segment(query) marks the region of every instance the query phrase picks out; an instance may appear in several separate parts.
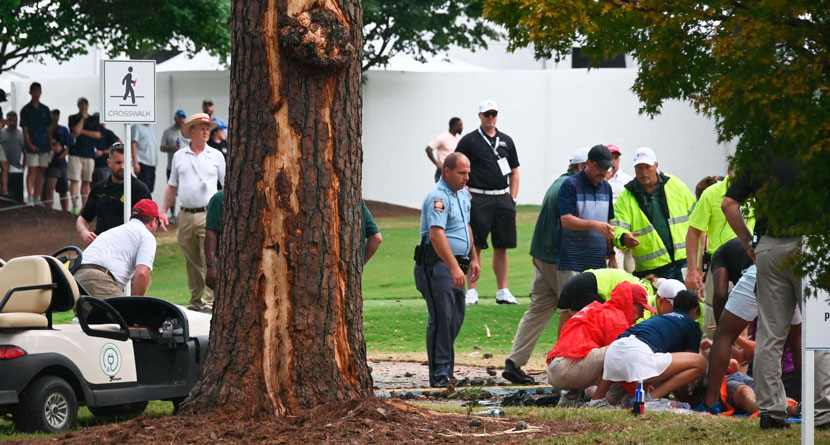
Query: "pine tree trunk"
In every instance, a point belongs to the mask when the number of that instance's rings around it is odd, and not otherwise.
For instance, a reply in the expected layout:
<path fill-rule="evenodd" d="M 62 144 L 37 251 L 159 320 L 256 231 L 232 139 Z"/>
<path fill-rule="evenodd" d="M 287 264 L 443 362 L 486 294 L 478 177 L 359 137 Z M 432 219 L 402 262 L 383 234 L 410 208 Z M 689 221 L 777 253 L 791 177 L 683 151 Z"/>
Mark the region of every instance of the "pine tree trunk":
<path fill-rule="evenodd" d="M 241 417 L 279 415 L 325 403 L 369 396 L 373 385 L 368 371 L 362 326 L 361 255 L 361 83 L 362 13 L 360 0 L 237 0 L 232 3 L 232 51 L 228 169 L 218 261 L 219 277 L 209 346 L 200 381 L 182 410 L 191 412 L 217 409 L 224 414 Z"/>

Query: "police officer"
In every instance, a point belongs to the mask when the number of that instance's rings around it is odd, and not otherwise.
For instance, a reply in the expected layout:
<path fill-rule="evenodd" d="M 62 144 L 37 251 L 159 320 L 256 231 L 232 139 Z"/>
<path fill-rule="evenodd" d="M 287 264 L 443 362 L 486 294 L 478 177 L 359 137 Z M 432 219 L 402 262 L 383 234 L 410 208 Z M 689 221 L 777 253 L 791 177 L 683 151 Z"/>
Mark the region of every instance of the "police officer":
<path fill-rule="evenodd" d="M 470 195 L 464 188 L 469 177 L 470 161 L 464 154 L 452 153 L 445 158 L 442 167 L 442 177 L 427 195 L 422 206 L 420 234 L 421 242 L 416 249 L 414 274 L 417 288 L 426 301 L 429 315 L 426 337 L 431 387 L 445 387 L 454 380 L 454 342 L 462 325 L 465 313 L 465 278 L 469 268 L 471 282 L 477 280 L 480 274 L 480 263 L 473 245 L 473 235 L 469 225 L 470 213 Z"/>
<path fill-rule="evenodd" d="M 124 147 L 122 143 L 116 142 L 110 146 L 108 163 L 111 173 L 110 177 L 94 185 L 85 204 L 76 221 L 76 229 L 83 240 L 89 244 L 99 235 L 105 231 L 123 224 L 124 188 Z M 144 199 L 152 200 L 152 196 L 146 185 L 134 178 L 131 182 L 132 196 L 132 206 Z M 90 231 L 89 225 L 97 216 L 98 220 L 94 231 Z M 167 220 L 165 215 L 161 216 L 162 228 L 166 229 Z"/>

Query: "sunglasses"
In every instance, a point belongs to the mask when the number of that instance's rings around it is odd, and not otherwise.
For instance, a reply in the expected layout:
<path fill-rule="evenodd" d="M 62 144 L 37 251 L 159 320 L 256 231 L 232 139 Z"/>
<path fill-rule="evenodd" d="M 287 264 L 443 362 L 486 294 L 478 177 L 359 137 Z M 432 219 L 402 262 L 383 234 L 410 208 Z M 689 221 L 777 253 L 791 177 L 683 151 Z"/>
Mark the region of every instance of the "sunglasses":
<path fill-rule="evenodd" d="M 495 117 L 498 115 L 498 111 L 491 110 L 482 113 L 483 116 L 488 118 Z"/>

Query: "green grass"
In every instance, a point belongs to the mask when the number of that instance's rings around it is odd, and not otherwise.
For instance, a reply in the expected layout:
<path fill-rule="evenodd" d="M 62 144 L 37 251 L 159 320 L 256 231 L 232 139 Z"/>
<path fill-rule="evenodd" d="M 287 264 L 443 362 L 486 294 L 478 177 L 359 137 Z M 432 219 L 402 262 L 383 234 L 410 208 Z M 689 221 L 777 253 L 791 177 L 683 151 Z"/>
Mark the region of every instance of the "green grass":
<path fill-rule="evenodd" d="M 776 430 L 760 431 L 757 419 L 647 412 L 644 416 L 637 418 L 633 417 L 628 410 L 600 410 L 584 408 L 576 409 L 528 407 L 507 407 L 502 409 L 507 417 L 526 420 L 532 427 L 534 420 L 590 422 L 595 425 L 590 431 L 572 435 L 559 435 L 533 443 L 546 444 L 582 444 L 586 443 L 623 444 L 651 443 L 658 444 L 745 444 L 750 443 L 754 445 L 767 444 L 776 445 L 786 443 L 799 443 L 801 435 L 800 425 L 794 424 L 790 430 Z M 434 411 L 445 412 L 466 413 L 466 408 L 456 404 L 442 404 L 415 402 L 414 405 Z M 815 444 L 830 444 L 830 431 L 815 431 Z"/>

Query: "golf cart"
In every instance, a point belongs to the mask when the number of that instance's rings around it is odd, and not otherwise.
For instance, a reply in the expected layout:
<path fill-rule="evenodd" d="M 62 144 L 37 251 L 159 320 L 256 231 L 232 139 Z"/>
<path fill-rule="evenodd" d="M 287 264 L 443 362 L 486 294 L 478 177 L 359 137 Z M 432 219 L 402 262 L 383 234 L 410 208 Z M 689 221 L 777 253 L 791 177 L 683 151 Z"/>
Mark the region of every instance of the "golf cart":
<path fill-rule="evenodd" d="M 129 417 L 141 414 L 150 400 L 168 400 L 178 406 L 194 387 L 207 349 L 210 315 L 192 311 L 158 298 L 121 296 L 101 299 L 90 296 L 71 274 L 80 266 L 82 252 L 71 245 L 49 256 L 24 256 L 0 263 L 0 415 L 11 413 L 16 429 L 28 432 L 38 430 L 53 433 L 71 428 L 76 424 L 78 405 L 86 405 L 96 417 Z M 72 324 L 52 324 L 52 314 L 74 310 L 77 316 Z"/>

